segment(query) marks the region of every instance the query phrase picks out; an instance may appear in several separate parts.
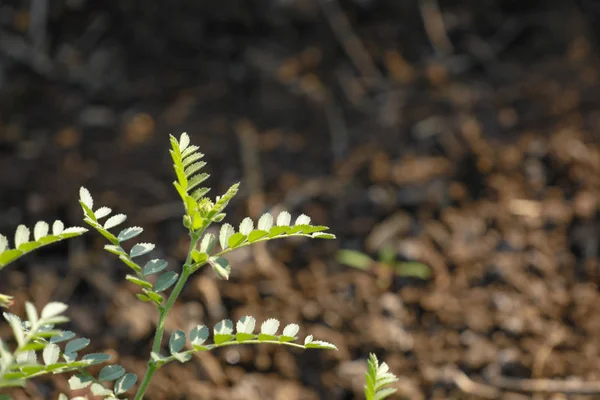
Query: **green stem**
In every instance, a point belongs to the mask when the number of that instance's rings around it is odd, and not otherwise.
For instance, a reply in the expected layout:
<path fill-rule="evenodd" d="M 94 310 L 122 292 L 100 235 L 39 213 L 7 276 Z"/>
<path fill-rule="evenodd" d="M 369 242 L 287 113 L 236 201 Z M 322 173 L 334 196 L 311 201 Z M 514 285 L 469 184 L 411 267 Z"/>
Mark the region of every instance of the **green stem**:
<path fill-rule="evenodd" d="M 152 348 L 153 353 L 159 354 L 164 333 L 166 319 L 168 314 L 178 297 L 191 273 L 190 268 L 192 261 L 192 250 L 194 250 L 203 232 L 197 234 L 191 234 L 190 246 L 187 257 L 180 276 L 174 288 L 169 296 L 165 306 L 159 308 L 159 315 Z M 148 368 L 133 400 L 142 400 L 145 393 L 154 374 L 159 368 L 155 361 L 150 356 L 148 363 Z"/>

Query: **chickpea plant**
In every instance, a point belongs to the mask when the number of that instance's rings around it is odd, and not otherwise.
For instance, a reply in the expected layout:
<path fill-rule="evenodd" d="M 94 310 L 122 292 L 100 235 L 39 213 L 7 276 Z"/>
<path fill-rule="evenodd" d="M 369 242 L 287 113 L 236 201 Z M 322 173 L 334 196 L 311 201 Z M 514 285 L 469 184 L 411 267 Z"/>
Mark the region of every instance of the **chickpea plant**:
<path fill-rule="evenodd" d="M 171 152 L 176 178 L 174 185 L 184 205 L 183 224 L 189 233 L 190 241 L 187 258 L 178 271 L 167 270 L 167 261 L 156 258 L 142 261 L 156 246 L 151 243 L 136 243 L 125 246 L 144 230 L 136 226 L 122 228 L 115 234 L 112 230 L 126 221 L 126 216 L 103 206 L 95 208 L 93 198 L 89 191 L 82 187 L 79 194 L 79 202 L 83 211 L 83 221 L 107 239 L 105 250 L 117 256 L 132 271 L 124 278 L 139 287 L 137 298 L 141 301 L 152 303 L 156 307 L 158 318 L 146 371 L 134 393 L 138 377 L 117 364 L 103 366 L 97 377 L 87 371 L 87 367 L 108 361 L 111 356 L 101 353 L 78 355 L 91 341 L 86 338 L 78 338 L 73 332 L 55 327 L 69 320 L 65 315 L 68 306 L 59 302 L 48 303 L 40 312 L 29 302 L 25 303 L 26 320 L 5 311 L 3 315 L 13 332 L 15 347 L 11 352 L 7 344 L 0 339 L 0 389 L 25 385 L 27 379 L 50 373 L 73 373 L 68 382 L 71 390 L 87 389 L 96 396 L 108 399 L 143 399 L 156 370 L 173 361 L 184 363 L 190 360 L 193 353 L 231 345 L 267 343 L 301 348 L 336 349 L 334 344 L 314 339 L 310 334 L 301 343 L 297 343 L 299 328 L 298 324 L 289 324 L 279 332 L 280 322 L 272 317 L 264 321 L 256 333 L 256 320 L 251 316 L 245 316 L 235 323 L 227 318 L 212 328 L 212 340 L 209 341 L 210 329 L 203 325 L 197 325 L 188 332 L 177 330 L 171 333 L 165 352 L 163 348 L 165 323 L 167 317 L 190 276 L 204 266 L 210 266 L 220 279 L 229 279 L 231 267 L 225 255 L 237 249 L 255 243 L 295 236 L 326 239 L 335 239 L 326 226 L 312 225 L 309 216 L 300 215 L 293 221 L 289 212 L 283 211 L 276 218 L 266 212 L 256 223 L 250 218 L 243 219 L 237 231 L 230 223 L 222 223 L 218 236 L 205 232 L 211 224 L 223 222 L 225 208 L 238 191 L 238 183 L 232 186 L 214 201 L 207 197 L 210 188 L 200 186 L 210 175 L 199 172 L 206 164 L 197 146 L 192 145 L 186 132 L 178 139 L 170 135 Z M 29 229 L 22 224 L 17 228 L 14 238 L 14 248 L 10 250 L 8 239 L 0 234 L 0 269 L 25 254 L 43 246 L 85 233 L 87 229 L 80 227 L 67 228 L 59 221 L 54 222 L 51 231 L 47 223 L 40 221 L 34 226 L 32 242 Z M 375 356 L 369 358 L 365 396 L 369 399 L 384 399 L 394 390 L 381 388 L 396 379 L 388 372 L 386 363 L 379 365 Z M 13 299 L 0 293 L 0 306 L 7 307 Z M 66 395 L 61 394 L 59 400 L 69 399 Z"/>

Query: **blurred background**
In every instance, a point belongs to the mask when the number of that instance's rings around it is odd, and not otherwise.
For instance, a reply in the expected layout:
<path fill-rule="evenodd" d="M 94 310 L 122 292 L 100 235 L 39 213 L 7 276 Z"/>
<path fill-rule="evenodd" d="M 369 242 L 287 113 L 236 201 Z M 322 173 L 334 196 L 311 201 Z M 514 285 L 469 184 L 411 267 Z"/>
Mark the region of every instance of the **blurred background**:
<path fill-rule="evenodd" d="M 11 236 L 18 224 L 60 218 L 70 226 L 83 224 L 77 198 L 80 185 L 88 187 L 98 203 L 128 214 L 130 225 L 144 226 L 143 241 L 158 243 L 153 257 L 167 258 L 173 268 L 184 259 L 188 240 L 181 224 L 182 207 L 171 184 L 174 179 L 168 149 L 168 135 L 186 131 L 207 157 L 212 197 L 241 180 L 242 190 L 230 205 L 226 221 L 235 225 L 244 217 L 283 210 L 310 215 L 315 223 L 330 225 L 337 241 L 287 240 L 232 253 L 232 280 L 218 281 L 210 269 L 200 271 L 189 282 L 168 321 L 167 331 L 247 315 L 300 323 L 302 332 L 337 344 L 339 352 L 296 351 L 268 346 L 231 348 L 199 355 L 185 365 L 173 363 L 161 370 L 152 384 L 148 399 L 360 399 L 367 354 L 374 351 L 399 377 L 398 396 L 407 399 L 579 399 L 585 394 L 600 396 L 599 196 L 600 192 L 600 113 L 598 56 L 600 9 L 597 1 L 471 0 L 184 0 L 158 1 L 112 0 L 0 0 L 0 233 Z M 23 301 L 32 300 L 39 307 L 51 300 L 70 303 L 70 329 L 93 340 L 89 351 L 110 351 L 126 369 L 143 375 L 156 316 L 152 307 L 135 299 L 136 288 L 123 279 L 128 270 L 103 249 L 104 239 L 94 232 L 26 257 L 1 272 L 0 291 L 16 296 L 12 312 L 23 314 Z M 66 376 L 40 379 L 14 394 L 17 399 L 48 399 L 67 389 Z M 2 338 L 11 333 L 1 325 Z"/>

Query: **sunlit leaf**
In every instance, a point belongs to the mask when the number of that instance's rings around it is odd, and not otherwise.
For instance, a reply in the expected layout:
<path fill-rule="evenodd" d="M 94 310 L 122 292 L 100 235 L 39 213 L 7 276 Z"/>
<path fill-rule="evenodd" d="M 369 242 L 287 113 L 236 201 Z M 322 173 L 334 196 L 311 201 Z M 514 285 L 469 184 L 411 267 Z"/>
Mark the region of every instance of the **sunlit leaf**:
<path fill-rule="evenodd" d="M 81 187 L 79 193 L 79 200 L 86 205 L 89 209 L 93 209 L 93 199 L 90 193 L 85 187 Z"/>
<path fill-rule="evenodd" d="M 43 319 L 47 319 L 58 315 L 63 313 L 68 307 L 66 304 L 58 302 L 51 302 L 47 304 L 46 304 L 41 313 L 41 318 Z"/>
<path fill-rule="evenodd" d="M 273 224 L 273 216 L 269 213 L 264 213 L 260 218 L 258 222 L 258 229 L 264 231 L 268 231 L 272 228 Z"/>
<path fill-rule="evenodd" d="M 103 218 L 109 215 L 112 211 L 112 209 L 108 207 L 101 207 L 93 213 L 97 219 L 99 219 Z"/>
<path fill-rule="evenodd" d="M 52 234 L 56 236 L 61 234 L 63 232 L 64 228 L 64 224 L 62 221 L 58 220 L 55 220 L 52 227 Z"/>
<path fill-rule="evenodd" d="M 122 223 L 127 219 L 126 215 L 122 214 L 116 214 L 107 219 L 104 225 L 104 229 L 108 230 Z"/>
<path fill-rule="evenodd" d="M 250 233 L 254 228 L 254 224 L 252 219 L 248 217 L 246 217 L 240 224 L 239 228 L 239 232 L 243 235 L 246 236 L 250 234 Z"/>
<path fill-rule="evenodd" d="M 55 364 L 58 360 L 60 353 L 60 349 L 58 345 L 52 343 L 48 343 L 44 349 L 42 353 L 42 357 L 45 365 L 48 365 Z"/>
<path fill-rule="evenodd" d="M 289 226 L 291 221 L 291 217 L 290 213 L 286 211 L 282 211 L 278 216 L 276 222 L 277 226 Z"/>
<path fill-rule="evenodd" d="M 30 230 L 24 225 L 19 225 L 16 230 L 14 241 L 16 250 L 17 249 L 23 244 L 30 241 L 29 240 L 30 234 Z"/>
<path fill-rule="evenodd" d="M 34 240 L 37 241 L 43 237 L 48 235 L 49 230 L 49 226 L 46 222 L 42 221 L 39 221 L 35 224 L 34 229 Z"/>
<path fill-rule="evenodd" d="M 83 389 L 87 387 L 93 382 L 93 378 L 91 376 L 81 375 L 83 374 L 78 374 L 73 376 L 68 380 L 69 388 L 72 390 L 78 390 Z"/>
<path fill-rule="evenodd" d="M 233 226 L 227 223 L 226 223 L 222 225 L 219 236 L 220 245 L 222 249 L 226 249 L 228 245 L 228 241 L 229 239 L 234 233 L 235 232 Z"/>

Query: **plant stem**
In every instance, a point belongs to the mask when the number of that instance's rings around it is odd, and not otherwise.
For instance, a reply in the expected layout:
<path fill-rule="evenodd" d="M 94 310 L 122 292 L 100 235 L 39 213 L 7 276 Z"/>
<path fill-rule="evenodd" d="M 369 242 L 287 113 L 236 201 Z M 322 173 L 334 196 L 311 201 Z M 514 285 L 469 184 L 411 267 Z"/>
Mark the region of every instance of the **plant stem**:
<path fill-rule="evenodd" d="M 168 314 L 178 297 L 191 273 L 189 267 L 192 262 L 192 253 L 201 237 L 202 231 L 198 234 L 190 234 L 191 238 L 187 257 L 180 276 L 176 284 L 168 298 L 166 306 L 159 308 L 159 316 L 153 342 L 152 351 L 154 353 L 159 354 L 164 333 L 166 319 Z M 155 361 L 150 356 L 147 369 L 143 379 L 133 400 L 142 400 L 151 380 L 153 375 L 159 368 Z"/>

